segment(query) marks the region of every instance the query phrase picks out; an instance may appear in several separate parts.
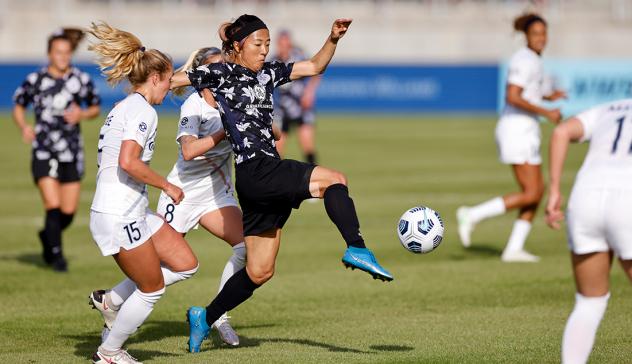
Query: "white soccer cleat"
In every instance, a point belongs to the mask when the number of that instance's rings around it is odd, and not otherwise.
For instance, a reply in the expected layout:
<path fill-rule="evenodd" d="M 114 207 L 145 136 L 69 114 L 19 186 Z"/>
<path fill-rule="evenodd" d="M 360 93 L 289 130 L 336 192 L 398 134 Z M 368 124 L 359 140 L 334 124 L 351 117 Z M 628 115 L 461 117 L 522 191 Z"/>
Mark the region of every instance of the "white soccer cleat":
<path fill-rule="evenodd" d="M 536 263 L 540 261 L 540 257 L 532 254 L 524 250 L 520 250 L 516 251 L 504 252 L 501 257 L 501 261 L 509 263 L 516 262 L 532 263 Z"/>
<path fill-rule="evenodd" d="M 93 364 L 143 364 L 133 357 L 125 350 L 121 349 L 111 354 L 106 354 L 100 346 L 98 350 L 92 357 Z"/>
<path fill-rule="evenodd" d="M 464 206 L 460 206 L 457 210 L 456 214 L 458 226 L 458 232 L 461 243 L 466 248 L 470 247 L 471 243 L 471 234 L 474 228 L 474 224 L 470 220 L 468 208 Z"/>
<path fill-rule="evenodd" d="M 239 338 L 238 336 L 228 321 L 229 317 L 225 313 L 212 325 L 217 331 L 222 341 L 227 344 L 231 346 L 239 346 Z"/>
<path fill-rule="evenodd" d="M 105 296 L 108 292 L 104 290 L 96 290 L 91 293 L 89 297 L 89 303 L 93 308 L 100 312 L 103 318 L 106 328 L 111 329 L 114 322 L 118 313 L 118 310 L 114 310 L 106 304 Z"/>

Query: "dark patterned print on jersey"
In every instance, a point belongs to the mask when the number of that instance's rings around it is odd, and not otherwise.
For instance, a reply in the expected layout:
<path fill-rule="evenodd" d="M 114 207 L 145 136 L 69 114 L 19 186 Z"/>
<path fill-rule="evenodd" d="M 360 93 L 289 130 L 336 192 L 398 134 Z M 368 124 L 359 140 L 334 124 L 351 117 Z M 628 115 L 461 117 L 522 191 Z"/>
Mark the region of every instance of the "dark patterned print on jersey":
<path fill-rule="evenodd" d="M 246 160 L 262 156 L 280 158 L 276 150 L 272 129 L 273 109 L 273 93 L 275 88 L 290 81 L 293 63 L 287 64 L 279 62 L 265 63 L 260 71 L 256 73 L 242 66 L 231 63 L 219 63 L 202 66 L 187 73 L 193 87 L 200 91 L 207 88 L 212 92 L 218 104 L 223 125 L 235 155 L 235 163 L 239 164 Z"/>
<path fill-rule="evenodd" d="M 54 159 L 61 163 L 76 162 L 81 172 L 83 168 L 83 145 L 78 124 L 74 125 L 65 122 L 63 116 L 64 112 L 73 102 L 80 106 L 91 106 L 100 104 L 100 98 L 88 74 L 73 67 L 63 78 L 56 79 L 47 72 L 47 68 L 43 68 L 37 72 L 29 74 L 21 86 L 15 91 L 14 98 L 15 103 L 24 107 L 33 104 L 35 115 L 35 128 L 36 138 L 32 145 L 34 160 L 45 160 Z"/>
<path fill-rule="evenodd" d="M 301 104 L 301 100 L 306 86 L 310 79 L 309 77 L 304 78 L 278 88 L 276 91 L 277 92 L 275 102 L 275 116 L 293 120 L 302 118 L 304 111 Z M 282 60 L 276 55 L 274 59 L 280 62 L 289 62 L 293 63 L 302 61 L 307 59 L 301 49 L 295 47 L 291 49 L 288 60 Z"/>

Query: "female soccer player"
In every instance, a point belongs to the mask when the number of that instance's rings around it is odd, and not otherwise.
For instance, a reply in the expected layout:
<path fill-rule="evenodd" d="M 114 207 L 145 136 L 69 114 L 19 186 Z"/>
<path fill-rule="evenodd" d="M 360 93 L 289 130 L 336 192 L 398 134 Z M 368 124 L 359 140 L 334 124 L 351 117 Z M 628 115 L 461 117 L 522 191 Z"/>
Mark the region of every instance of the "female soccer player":
<path fill-rule="evenodd" d="M 471 243 L 471 234 L 476 224 L 485 219 L 500 215 L 511 209 L 519 209 L 519 214 L 501 258 L 504 262 L 537 262 L 540 258 L 525 251 L 524 245 L 531 228 L 531 224 L 544 191 L 544 184 L 540 165 L 541 161 L 540 150 L 541 137 L 538 117 L 542 116 L 557 124 L 561 118 L 560 109 L 545 109 L 539 105 L 542 99 L 553 101 L 567 96 L 563 91 L 556 90 L 549 95 L 544 95 L 543 82 L 544 77 L 541 56 L 547 41 L 547 24 L 543 18 L 535 14 L 527 14 L 517 18 L 514 22 L 514 30 L 523 32 L 526 36 L 527 46 L 516 52 L 510 60 L 506 92 L 506 104 L 496 128 L 496 138 L 501 162 L 510 165 L 518 183 L 521 191 L 498 197 L 472 207 L 461 207 L 457 210 L 458 232 L 463 245 L 468 248 Z"/>
<path fill-rule="evenodd" d="M 178 160 L 167 177 L 169 182 L 183 189 L 185 197 L 177 207 L 166 193 L 161 193 L 157 211 L 178 232 L 184 235 L 198 224 L 214 235 L 222 239 L 232 246 L 233 254 L 225 266 L 220 283 L 220 291 L 228 279 L 236 272 L 244 268 L 246 256 L 241 211 L 233 194 L 231 159 L 232 153 L 231 146 L 225 138 L 225 133 L 222 125 L 219 111 L 205 100 L 202 94 L 195 92 L 190 95 L 181 107 L 181 113 L 176 140 L 180 146 Z M 193 53 L 181 71 L 195 69 L 202 65 L 224 61 L 220 49 L 214 47 L 200 49 Z M 233 347 L 239 345 L 239 338 L 229 323 L 228 317 L 225 313 L 213 325 L 218 331 L 222 340 Z"/>
<path fill-rule="evenodd" d="M 48 66 L 28 75 L 22 85 L 15 91 L 13 117 L 15 123 L 21 131 L 24 142 L 32 144 L 32 154 L 31 169 L 34 181 L 38 188 L 46 211 L 44 229 L 39 232 L 39 238 L 42 244 L 44 261 L 56 271 L 62 272 L 67 270 L 67 264 L 62 251 L 62 231 L 70 225 L 77 209 L 80 192 L 80 181 L 84 174 L 83 145 L 79 125 L 81 121 L 94 118 L 100 113 L 100 98 L 88 74 L 81 71 L 71 65 L 72 55 L 84 35 L 80 29 L 64 28 L 52 34 L 48 39 Z M 26 121 L 26 108 L 33 103 L 35 114 L 35 127 L 31 127 Z"/>
<path fill-rule="evenodd" d="M 184 197 L 182 190 L 169 182 L 150 168 L 149 164 L 154 151 L 157 126 L 157 114 L 152 105 L 160 104 L 169 91 L 170 80 L 173 70 L 171 59 L 160 51 L 153 49 L 147 50 L 133 34 L 113 28 L 104 23 L 93 24 L 88 32 L 99 40 L 89 48 L 99 55 L 98 62 L 110 83 L 115 84 L 125 79 L 129 82 L 134 92 L 116 105 L 108 115 L 101 129 L 99 139 L 97 185 L 91 209 L 90 228 L 93 238 L 104 256 L 111 255 L 128 278 L 106 295 L 91 295 L 91 301 L 98 303 L 108 326 L 111 330 L 92 358 L 94 363 L 139 363 L 122 348 L 125 341 L 145 321 L 164 292 L 165 286 L 190 277 L 196 272 L 198 265 L 196 257 L 184 239 L 160 217 L 148 209 L 147 184 L 162 189 L 177 205 Z M 134 291 L 126 300 L 118 292 L 130 290 Z"/>
<path fill-rule="evenodd" d="M 364 270 L 375 278 L 389 281 L 393 279 L 392 275 L 378 264 L 371 251 L 365 247 L 354 205 L 346 185 L 346 177 L 341 173 L 326 168 L 292 160 L 281 160 L 275 148 L 272 127 L 272 94 L 275 88 L 289 81 L 322 73 L 333 56 L 338 42 L 348 29 L 352 19 L 338 19 L 334 23 L 330 34 L 321 50 L 311 59 L 293 64 L 265 63 L 270 41 L 269 30 L 257 16 L 242 15 L 235 22 L 224 24 L 220 29 L 224 52 L 229 56 L 230 63 L 202 66 L 188 73 L 176 73 L 172 79 L 172 88 L 192 84 L 197 90 L 210 89 L 219 107 L 224 128 L 236 156 L 236 188 L 243 213 L 244 234 L 248 259 L 245 268 L 234 274 L 207 308 L 193 307 L 187 313 L 190 324 L 189 351 L 197 352 L 211 325 L 225 312 L 229 311 L 250 297 L 256 289 L 272 277 L 276 258 L 280 243 L 281 230 L 293 208 L 298 208 L 303 200 L 313 197 L 324 198 L 326 211 L 341 233 L 348 246 L 342 261 L 347 266 Z"/>
<path fill-rule="evenodd" d="M 562 364 L 586 363 L 593 347 L 595 335 L 608 303 L 609 295 L 609 274 L 614 254 L 618 257 L 626 274 L 632 281 L 632 225 L 629 220 L 632 215 L 632 129 L 632 99 L 625 99 L 589 109 L 555 128 L 550 144 L 550 167 L 549 196 L 546 208 L 546 221 L 552 228 L 559 229 L 564 216 L 561 210 L 562 200 L 560 182 L 569 142 L 591 142 L 582 166 L 577 175 L 567 207 L 567 224 L 568 240 L 577 290 L 574 309 L 567 321 L 562 343 Z"/>
<path fill-rule="evenodd" d="M 315 135 L 315 123 L 314 106 L 316 91 L 322 76 L 318 75 L 279 87 L 274 108 L 275 121 L 283 133 L 275 145 L 279 154 L 283 158 L 285 143 L 292 124 L 297 124 L 299 144 L 307 163 L 316 164 Z M 306 59 L 301 49 L 295 47 L 289 31 L 283 30 L 277 38 L 277 54 L 273 59 L 285 63 L 293 63 L 302 61 Z"/>

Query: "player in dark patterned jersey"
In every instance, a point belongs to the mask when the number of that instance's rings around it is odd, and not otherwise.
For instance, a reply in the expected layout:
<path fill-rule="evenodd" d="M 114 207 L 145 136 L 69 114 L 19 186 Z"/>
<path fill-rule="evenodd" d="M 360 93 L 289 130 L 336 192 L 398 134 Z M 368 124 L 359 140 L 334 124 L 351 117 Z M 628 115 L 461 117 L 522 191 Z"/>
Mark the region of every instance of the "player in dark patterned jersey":
<path fill-rule="evenodd" d="M 209 88 L 218 105 L 223 125 L 236 157 L 236 189 L 242 209 L 247 257 L 246 267 L 234 274 L 207 308 L 191 307 L 187 314 L 190 324 L 189 351 L 198 352 L 204 338 L 208 336 L 210 327 L 223 313 L 231 310 L 249 298 L 256 289 L 272 277 L 280 242 L 281 230 L 291 213 L 292 208 L 298 208 L 302 201 L 313 197 L 324 198 L 324 205 L 330 218 L 338 228 L 347 244 L 347 249 L 342 260 L 345 266 L 360 269 L 381 280 L 390 281 L 394 277 L 379 264 L 370 250 L 365 247 L 353 201 L 349 196 L 346 176 L 339 172 L 323 167 L 287 159 L 281 160 L 276 150 L 272 127 L 272 95 L 275 88 L 290 81 L 321 74 L 332 58 L 338 42 L 348 29 L 352 19 L 339 19 L 334 22 L 330 34 L 321 50 L 309 60 L 287 64 L 279 62 L 265 63 L 269 49 L 270 35 L 266 25 L 256 16 L 242 15 L 235 22 L 225 24 L 219 29 L 228 63 L 202 66 L 187 73 L 176 73 L 172 79 L 172 89 L 192 84 L 199 92 Z"/>
<path fill-rule="evenodd" d="M 315 119 L 314 106 L 316 90 L 320 82 L 321 75 L 302 79 L 279 87 L 275 96 L 274 111 L 275 121 L 282 131 L 280 139 L 276 143 L 277 150 L 283 158 L 285 143 L 288 134 L 293 125 L 298 125 L 297 135 L 301 150 L 307 163 L 316 164 L 315 137 Z M 282 30 L 277 38 L 277 53 L 273 59 L 285 63 L 293 63 L 302 61 L 306 59 L 302 50 L 294 45 L 289 30 Z"/>
<path fill-rule="evenodd" d="M 97 116 L 100 112 L 100 98 L 88 74 L 81 71 L 71 65 L 72 54 L 83 37 L 83 32 L 77 29 L 65 28 L 57 31 L 48 38 L 48 66 L 30 74 L 19 88 L 15 91 L 13 117 L 15 123 L 21 131 L 24 142 L 32 144 L 32 160 L 31 167 L 33 178 L 40 191 L 46 212 L 44 229 L 39 232 L 39 237 L 43 247 L 43 259 L 57 271 L 67 271 L 67 265 L 62 252 L 62 231 L 68 227 L 72 221 L 78 204 L 80 191 L 80 181 L 84 172 L 83 144 L 80 132 L 80 122 Z M 32 104 L 35 114 L 35 126 L 30 126 L 26 120 L 26 108 Z"/>

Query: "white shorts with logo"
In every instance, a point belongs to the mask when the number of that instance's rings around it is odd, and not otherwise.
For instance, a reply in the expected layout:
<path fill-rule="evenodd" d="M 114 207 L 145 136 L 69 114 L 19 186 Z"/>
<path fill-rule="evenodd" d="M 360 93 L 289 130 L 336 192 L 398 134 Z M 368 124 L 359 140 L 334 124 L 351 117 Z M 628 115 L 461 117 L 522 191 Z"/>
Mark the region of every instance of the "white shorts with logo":
<path fill-rule="evenodd" d="M 569 200 L 566 214 L 569 249 L 574 253 L 580 255 L 598 252 L 607 252 L 611 250 L 620 258 L 626 260 L 632 259 L 632 189 L 596 189 L 584 188 L 582 189 L 574 189 Z"/>
<path fill-rule="evenodd" d="M 141 217 L 130 217 L 98 212 L 91 209 L 90 218 L 90 230 L 94 240 L 104 256 L 113 255 L 119 253 L 120 249 L 131 250 L 141 245 L 148 240 L 161 228 L 164 223 L 163 219 L 152 211 L 147 210 L 146 215 Z"/>
<path fill-rule="evenodd" d="M 523 164 L 540 165 L 542 161 L 540 153 L 541 136 L 541 132 L 538 121 L 532 117 L 525 115 L 516 114 L 503 116 L 498 122 L 495 131 L 495 137 L 500 161 L 504 164 Z"/>
<path fill-rule="evenodd" d="M 184 190 L 185 197 L 181 203 L 177 205 L 173 204 L 172 199 L 162 192 L 160 196 L 157 208 L 157 213 L 161 216 L 179 233 L 187 233 L 192 229 L 197 228 L 200 218 L 206 214 L 224 207 L 232 206 L 239 207 L 238 203 L 233 194 L 233 190 L 231 186 L 223 181 L 215 181 L 215 190 L 212 184 L 202 189 L 198 188 L 194 191 L 190 191 Z"/>

